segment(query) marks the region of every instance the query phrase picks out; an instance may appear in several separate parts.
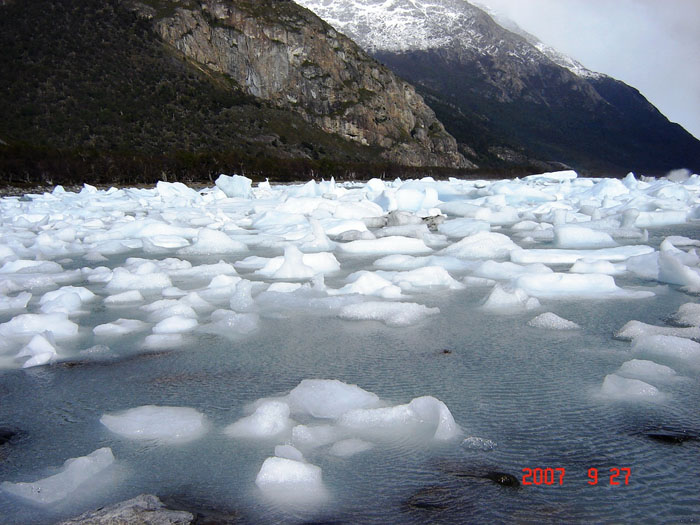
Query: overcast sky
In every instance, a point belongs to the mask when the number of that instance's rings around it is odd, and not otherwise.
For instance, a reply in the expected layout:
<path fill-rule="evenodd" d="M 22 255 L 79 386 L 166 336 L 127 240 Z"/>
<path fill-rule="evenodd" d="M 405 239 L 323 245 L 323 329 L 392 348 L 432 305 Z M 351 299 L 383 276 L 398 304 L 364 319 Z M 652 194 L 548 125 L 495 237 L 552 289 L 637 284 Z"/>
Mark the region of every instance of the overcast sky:
<path fill-rule="evenodd" d="M 700 0 L 475 0 L 499 11 L 544 42 L 576 59 L 589 69 L 610 75 L 640 90 L 645 97 L 672 121 L 680 124 L 700 139 Z"/>

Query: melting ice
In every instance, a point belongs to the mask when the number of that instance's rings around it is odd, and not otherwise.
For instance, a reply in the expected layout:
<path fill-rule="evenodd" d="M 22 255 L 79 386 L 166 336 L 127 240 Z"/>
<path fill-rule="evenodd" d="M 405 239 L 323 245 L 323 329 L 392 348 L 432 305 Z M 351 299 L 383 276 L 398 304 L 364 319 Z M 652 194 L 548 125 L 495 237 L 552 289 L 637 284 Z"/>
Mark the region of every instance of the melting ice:
<path fill-rule="evenodd" d="M 700 222 L 700 175 L 691 175 L 681 181 L 627 177 L 623 180 L 582 178 L 569 170 L 508 181 L 374 179 L 366 183 L 309 182 L 302 185 L 274 186 L 237 176 L 219 176 L 214 187 L 197 191 L 182 184 L 160 182 L 154 189 L 96 189 L 87 185 L 78 193 L 63 191 L 0 199 L 0 367 L 7 373 L 35 373 L 56 364 L 94 361 L 107 369 L 135 356 L 206 349 L 213 339 L 232 348 L 301 317 L 318 327 L 327 318 L 340 327 L 337 342 L 366 333 L 403 341 L 414 327 L 440 326 L 446 310 L 463 301 L 465 315 L 485 319 L 483 330 L 513 322 L 511 332 L 568 341 L 599 331 L 570 305 L 622 309 L 675 294 L 685 297 L 674 309 L 643 320 L 630 318 L 598 336 L 616 350 L 596 349 L 609 363 L 582 397 L 621 410 L 651 410 L 675 401 L 700 369 L 700 311 L 695 299 L 700 290 L 700 242 L 694 232 Z M 220 412 L 231 407 L 188 407 L 165 396 L 103 410 L 93 417 L 96 428 L 125 451 L 143 441 L 173 449 L 219 439 L 235 447 L 253 447 L 259 454 L 247 483 L 280 505 L 279 495 L 315 494 L 314 502 L 331 502 L 338 489 L 324 464 L 391 452 L 398 441 L 473 451 L 507 450 L 509 446 L 469 433 L 469 440 L 494 446 L 460 448 L 457 438 L 483 406 L 478 398 L 459 398 L 459 417 L 455 417 L 454 402 L 442 402 L 442 384 L 388 399 L 346 381 L 341 367 L 335 379 L 317 379 L 296 362 L 297 386 L 283 393 L 267 382 L 245 412 L 231 412 L 226 422 Z M 3 492 L 31 499 L 40 486 L 45 504 L 65 499 L 90 477 L 74 475 L 75 465 L 87 464 L 90 476 L 109 463 L 105 449 L 67 462 L 61 473 L 27 484 L 34 469 L 7 471 Z M 471 348 L 475 364 L 489 348 Z M 411 383 L 398 373 L 385 382 Z M 339 358 L 372 360 L 372 355 Z M 298 343 L 305 333 L 288 334 Z"/>

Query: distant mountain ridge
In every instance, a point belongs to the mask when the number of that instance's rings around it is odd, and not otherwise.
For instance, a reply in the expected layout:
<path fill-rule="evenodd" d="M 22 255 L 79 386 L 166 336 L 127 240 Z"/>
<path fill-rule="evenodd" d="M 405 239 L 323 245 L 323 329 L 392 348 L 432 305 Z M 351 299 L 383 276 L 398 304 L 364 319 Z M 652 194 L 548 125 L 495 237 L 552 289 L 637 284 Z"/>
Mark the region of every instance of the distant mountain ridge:
<path fill-rule="evenodd" d="M 298 0 L 301 4 L 315 12 L 340 31 L 346 33 L 379 60 L 415 85 L 451 134 L 457 138 L 462 152 L 482 167 L 516 165 L 544 168 L 560 162 L 592 174 L 623 174 L 631 170 L 656 176 L 679 166 L 700 171 L 700 142 L 678 125 L 670 122 L 635 89 L 610 77 L 594 72 L 521 31 L 517 34 L 499 25 L 483 10 L 463 0 Z"/>

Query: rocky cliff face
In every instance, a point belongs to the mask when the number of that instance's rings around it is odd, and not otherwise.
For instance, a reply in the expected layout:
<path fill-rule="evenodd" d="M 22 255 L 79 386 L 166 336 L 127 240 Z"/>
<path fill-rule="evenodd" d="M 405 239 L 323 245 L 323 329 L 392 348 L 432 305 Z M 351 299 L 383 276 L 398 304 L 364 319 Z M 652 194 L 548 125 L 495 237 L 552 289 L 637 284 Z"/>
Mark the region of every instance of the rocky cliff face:
<path fill-rule="evenodd" d="M 414 84 L 452 135 L 456 137 L 462 150 L 483 167 L 500 168 L 504 165 L 542 167 L 558 160 L 583 171 L 604 174 L 623 174 L 630 170 L 657 175 L 679 166 L 697 169 L 700 165 L 700 143 L 678 125 L 671 123 L 634 89 L 604 75 L 597 74 L 546 46 L 530 35 L 510 31 L 498 24 L 484 11 L 463 0 L 335 0 L 297 0 L 356 41 L 377 59 Z M 475 151 L 473 157 L 466 145 Z"/>
<path fill-rule="evenodd" d="M 327 131 L 359 143 L 383 148 L 386 160 L 409 166 L 475 167 L 458 152 L 456 143 L 413 87 L 367 55 L 354 43 L 310 12 L 292 2 L 234 0 L 185 0 L 166 2 L 162 0 L 156 3 L 131 3 L 141 14 L 149 17 L 162 39 L 205 68 L 226 75 L 250 94 L 273 103 L 276 107 L 295 110 L 306 120 Z"/>

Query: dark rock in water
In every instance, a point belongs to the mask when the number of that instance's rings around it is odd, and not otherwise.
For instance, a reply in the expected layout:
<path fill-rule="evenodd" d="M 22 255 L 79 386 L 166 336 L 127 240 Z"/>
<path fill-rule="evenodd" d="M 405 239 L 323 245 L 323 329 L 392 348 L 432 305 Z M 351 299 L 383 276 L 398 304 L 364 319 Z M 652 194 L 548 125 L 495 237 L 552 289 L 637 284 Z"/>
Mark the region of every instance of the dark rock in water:
<path fill-rule="evenodd" d="M 448 355 L 453 353 L 452 350 L 448 349 L 442 349 L 440 352 L 441 354 Z"/>
<path fill-rule="evenodd" d="M 106 507 L 84 513 L 76 518 L 62 522 L 58 525 L 120 525 L 134 523 L 153 525 L 189 525 L 194 523 L 195 516 L 189 512 L 172 510 L 165 507 L 163 503 L 154 495 L 143 494 L 132 499 Z"/>
<path fill-rule="evenodd" d="M 443 487 L 427 487 L 420 490 L 409 498 L 406 502 L 407 506 L 412 509 L 424 511 L 440 511 L 448 508 L 451 498 L 453 497 L 448 489 Z"/>
<path fill-rule="evenodd" d="M 469 478 L 486 479 L 503 486 L 516 488 L 520 486 L 520 483 L 516 476 L 506 473 L 497 471 L 479 470 L 466 470 L 462 468 L 448 468 L 446 470 L 448 474 L 458 478 Z"/>
<path fill-rule="evenodd" d="M 4 445 L 8 443 L 14 439 L 17 435 L 16 431 L 12 429 L 4 427 L 0 427 L 0 446 Z"/>
<path fill-rule="evenodd" d="M 239 524 L 244 521 L 239 513 L 235 511 L 222 508 L 215 508 L 208 502 L 201 502 L 188 496 L 178 495 L 162 496 L 163 503 L 169 508 L 184 511 L 193 515 L 192 525 L 230 525 Z"/>
<path fill-rule="evenodd" d="M 662 429 L 660 430 L 651 431 L 646 433 L 647 437 L 656 441 L 669 444 L 681 444 L 687 441 L 696 441 L 700 438 L 685 431 L 678 431 Z"/>
<path fill-rule="evenodd" d="M 498 472 L 490 472 L 483 476 L 485 477 L 483 478 L 488 479 L 500 485 L 508 487 L 519 487 L 520 483 L 518 479 L 514 476 L 510 474 L 506 473 Z"/>

